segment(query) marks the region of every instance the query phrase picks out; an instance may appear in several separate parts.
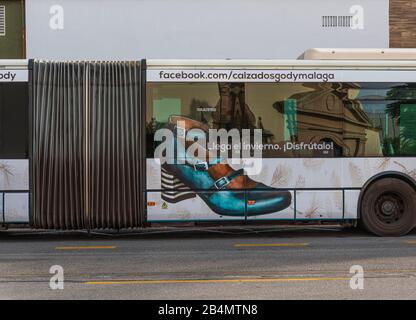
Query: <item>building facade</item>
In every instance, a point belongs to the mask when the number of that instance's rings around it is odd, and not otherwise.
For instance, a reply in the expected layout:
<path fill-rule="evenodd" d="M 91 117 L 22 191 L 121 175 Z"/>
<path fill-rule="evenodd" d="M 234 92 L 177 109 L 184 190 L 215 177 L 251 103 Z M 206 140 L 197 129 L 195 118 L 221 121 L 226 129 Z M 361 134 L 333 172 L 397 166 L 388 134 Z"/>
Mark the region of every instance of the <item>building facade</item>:
<path fill-rule="evenodd" d="M 0 0 L 0 58 L 98 59 L 113 60 L 148 58 L 286 58 L 295 58 L 309 47 L 416 47 L 416 25 L 414 17 L 416 13 L 416 3 L 411 0 L 355 0 L 335 1 L 327 0 L 263 1 L 239 0 L 222 1 L 158 0 L 153 1 L 109 0 Z"/>
<path fill-rule="evenodd" d="M 414 47 L 416 28 L 412 18 L 416 12 L 414 1 L 406 0 L 350 0 L 342 1 L 320 0 L 313 1 L 301 0 L 276 2 L 271 0 L 253 1 L 249 0 L 211 1 L 168 0 L 140 1 L 122 0 L 116 1 L 82 0 L 0 0 L 0 58 L 101 59 L 176 58 L 295 58 L 309 47 Z"/>

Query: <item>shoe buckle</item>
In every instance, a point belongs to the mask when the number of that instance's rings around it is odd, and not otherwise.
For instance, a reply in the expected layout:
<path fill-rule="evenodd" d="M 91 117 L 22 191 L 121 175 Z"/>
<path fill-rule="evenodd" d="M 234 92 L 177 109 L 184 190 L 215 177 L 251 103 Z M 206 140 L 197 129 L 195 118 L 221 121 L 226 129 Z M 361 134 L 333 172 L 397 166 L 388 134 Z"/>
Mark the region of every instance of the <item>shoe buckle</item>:
<path fill-rule="evenodd" d="M 195 171 L 207 171 L 208 169 L 208 163 L 206 162 L 199 162 L 193 165 Z"/>
<path fill-rule="evenodd" d="M 219 179 L 214 182 L 214 185 L 216 189 L 222 189 L 230 183 L 231 181 L 228 177 L 224 176 L 226 177 L 223 177 Z"/>

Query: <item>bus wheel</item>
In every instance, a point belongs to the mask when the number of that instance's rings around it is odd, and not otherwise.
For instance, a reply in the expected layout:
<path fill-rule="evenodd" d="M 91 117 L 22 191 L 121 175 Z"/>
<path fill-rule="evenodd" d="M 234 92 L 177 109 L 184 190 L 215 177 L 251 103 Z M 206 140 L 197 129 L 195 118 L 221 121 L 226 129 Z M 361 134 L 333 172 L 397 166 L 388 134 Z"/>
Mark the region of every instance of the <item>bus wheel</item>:
<path fill-rule="evenodd" d="M 395 178 L 384 178 L 376 181 L 365 190 L 361 204 L 361 223 L 366 230 L 379 236 L 401 236 L 406 234 L 414 228 L 416 223 L 416 192 L 409 184 L 402 180 Z"/>

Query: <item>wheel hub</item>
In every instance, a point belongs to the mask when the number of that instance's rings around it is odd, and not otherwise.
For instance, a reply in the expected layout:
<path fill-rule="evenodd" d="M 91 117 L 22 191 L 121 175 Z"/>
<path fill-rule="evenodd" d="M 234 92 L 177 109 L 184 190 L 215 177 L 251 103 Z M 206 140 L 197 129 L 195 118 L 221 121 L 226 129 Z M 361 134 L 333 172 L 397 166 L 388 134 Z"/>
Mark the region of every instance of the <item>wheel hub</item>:
<path fill-rule="evenodd" d="M 395 207 L 395 206 L 394 202 L 387 200 L 388 201 L 384 201 L 381 206 L 382 213 L 389 216 L 389 215 L 393 214 Z"/>
<path fill-rule="evenodd" d="M 404 206 L 402 198 L 398 195 L 391 193 L 380 195 L 376 201 L 375 210 L 376 215 L 381 222 L 389 224 L 397 221 L 403 216 L 404 210 Z"/>

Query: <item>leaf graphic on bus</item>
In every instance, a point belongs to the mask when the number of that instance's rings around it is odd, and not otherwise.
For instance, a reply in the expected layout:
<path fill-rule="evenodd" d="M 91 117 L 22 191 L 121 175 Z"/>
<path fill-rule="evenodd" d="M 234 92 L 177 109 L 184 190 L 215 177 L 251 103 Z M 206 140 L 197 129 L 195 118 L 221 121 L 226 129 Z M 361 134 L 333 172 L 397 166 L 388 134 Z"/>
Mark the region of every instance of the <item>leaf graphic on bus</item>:
<path fill-rule="evenodd" d="M 334 171 L 333 171 L 331 175 L 332 186 L 333 185 L 335 187 L 341 187 L 342 185 L 341 180 L 338 174 Z"/>
<path fill-rule="evenodd" d="M 316 194 L 315 196 L 314 194 L 308 208 L 303 212 L 297 209 L 296 212 L 297 215 L 303 216 L 306 218 L 311 218 L 316 217 L 318 209 L 319 209 L 319 204 L 316 198 Z"/>
<path fill-rule="evenodd" d="M 278 165 L 273 174 L 272 178 L 271 185 L 277 187 L 284 187 L 288 182 L 291 175 L 291 168 L 288 166 L 284 164 L 279 164 L 281 165 Z"/>
<path fill-rule="evenodd" d="M 340 212 L 344 211 L 343 210 L 343 196 L 341 192 L 337 192 L 335 193 L 334 194 L 334 199 L 336 209 Z"/>
<path fill-rule="evenodd" d="M 319 209 L 319 205 L 318 205 L 315 197 L 314 197 L 312 202 L 307 210 L 306 209 L 305 216 L 307 218 L 311 218 L 316 217 L 318 209 Z"/>
<path fill-rule="evenodd" d="M 363 176 L 361 168 L 357 165 L 352 162 L 350 162 L 349 165 L 349 170 L 351 177 L 351 179 L 354 185 L 361 185 L 363 178 Z"/>
<path fill-rule="evenodd" d="M 0 163 L 0 173 L 3 175 L 6 182 L 6 185 L 9 185 L 10 183 L 9 178 L 14 175 L 12 171 L 10 166 L 6 164 L 2 163 Z"/>
<path fill-rule="evenodd" d="M 324 164 L 324 160 L 322 159 L 307 158 L 303 159 L 303 164 L 305 168 L 311 168 L 316 169 L 320 167 Z"/>
<path fill-rule="evenodd" d="M 396 164 L 401 167 L 403 172 L 410 176 L 414 179 L 416 179 L 416 169 L 410 170 L 406 169 L 408 168 L 406 167 L 402 164 L 397 161 L 392 161 Z"/>
<path fill-rule="evenodd" d="M 306 183 L 305 178 L 304 176 L 300 175 L 299 175 L 295 184 L 295 187 L 298 188 L 304 188 Z"/>
<path fill-rule="evenodd" d="M 386 170 L 389 165 L 390 165 L 390 160 L 392 159 L 388 158 L 384 158 L 379 160 L 378 169 L 381 170 Z"/>

